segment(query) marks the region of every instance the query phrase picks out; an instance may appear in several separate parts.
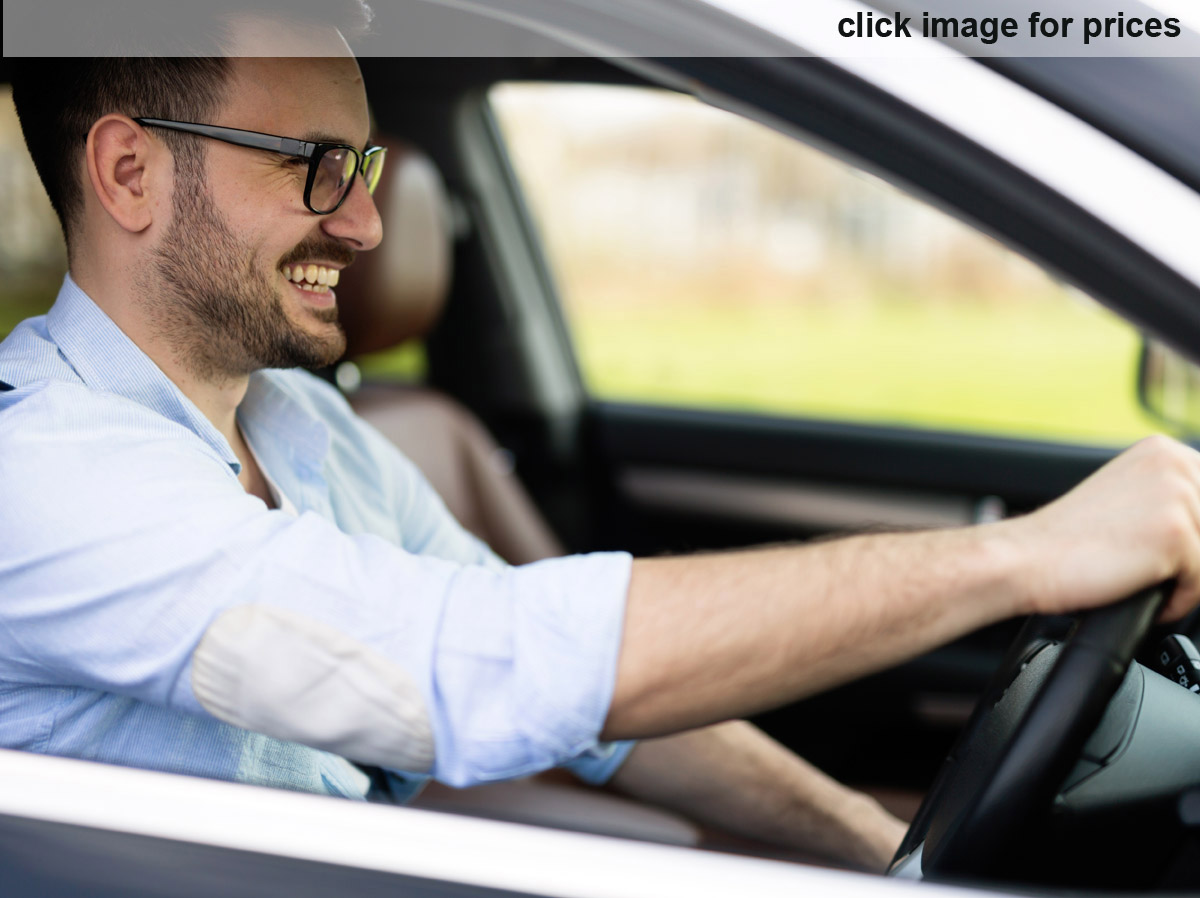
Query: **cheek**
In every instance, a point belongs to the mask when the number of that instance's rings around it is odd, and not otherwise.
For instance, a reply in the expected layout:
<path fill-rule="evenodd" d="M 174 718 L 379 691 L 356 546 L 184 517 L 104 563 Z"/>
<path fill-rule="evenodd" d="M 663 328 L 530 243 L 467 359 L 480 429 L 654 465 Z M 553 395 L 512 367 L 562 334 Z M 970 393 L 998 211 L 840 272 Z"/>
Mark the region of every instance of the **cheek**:
<path fill-rule="evenodd" d="M 155 222 L 160 222 L 165 226 L 169 225 L 172 221 L 174 216 L 174 211 L 172 202 L 170 197 L 157 193 L 151 202 L 151 209 Z"/>
<path fill-rule="evenodd" d="M 212 196 L 217 206 L 231 221 L 274 220 L 283 228 L 289 217 L 304 214 L 303 197 L 307 165 L 293 166 L 270 154 L 263 153 L 260 158 L 237 158 L 237 165 L 226 165 L 213 170 L 210 183 Z"/>
<path fill-rule="evenodd" d="M 256 180 L 261 195 L 268 196 L 280 211 L 288 210 L 294 212 L 305 211 L 303 204 L 303 197 L 309 167 L 306 163 L 298 164 L 277 162 L 259 172 L 259 176 Z"/>

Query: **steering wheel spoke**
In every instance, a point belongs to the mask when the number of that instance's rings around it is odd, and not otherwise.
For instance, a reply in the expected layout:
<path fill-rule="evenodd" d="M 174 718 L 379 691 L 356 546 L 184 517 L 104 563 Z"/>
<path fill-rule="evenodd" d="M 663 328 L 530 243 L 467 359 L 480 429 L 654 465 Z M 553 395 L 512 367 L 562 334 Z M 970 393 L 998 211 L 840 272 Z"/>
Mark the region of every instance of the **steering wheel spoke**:
<path fill-rule="evenodd" d="M 1152 626 L 1170 591 L 1165 584 L 1145 590 L 1118 604 L 1083 614 L 1060 646 L 1052 637 L 1057 625 L 1053 619 L 1033 618 L 1025 624 L 939 773 L 898 852 L 897 862 L 921 849 L 921 869 L 927 878 L 1004 877 L 1004 865 L 1027 825 L 1046 812 L 1122 682 L 1141 641 Z"/>

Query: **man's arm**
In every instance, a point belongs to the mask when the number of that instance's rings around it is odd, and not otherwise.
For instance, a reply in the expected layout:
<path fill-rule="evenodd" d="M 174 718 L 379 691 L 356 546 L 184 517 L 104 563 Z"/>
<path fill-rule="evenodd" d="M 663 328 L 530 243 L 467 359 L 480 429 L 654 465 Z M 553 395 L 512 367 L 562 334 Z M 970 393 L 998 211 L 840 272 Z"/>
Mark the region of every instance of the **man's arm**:
<path fill-rule="evenodd" d="M 907 826 L 882 808 L 873 798 L 842 786 L 746 722 L 736 721 L 639 743 L 609 784 L 627 795 L 677 811 L 703 825 L 788 850 L 799 851 L 867 870 L 882 871 L 891 859 Z"/>
<path fill-rule="evenodd" d="M 601 555 L 560 559 L 513 569 L 461 564 L 412 554 L 371 533 L 346 534 L 316 509 L 292 518 L 247 495 L 222 455 L 172 421 L 129 400 L 51 381 L 0 396 L 0 508 L 21 509 L 21 522 L 0 545 L 0 677 L 21 684 L 81 686 L 196 715 L 390 769 L 433 775 L 456 786 L 517 776 L 563 763 L 594 745 L 610 701 L 630 566 L 628 555 Z M 323 502 L 320 468 L 306 470 L 302 494 L 319 509 Z"/>
<path fill-rule="evenodd" d="M 894 664 L 996 620 L 1022 613 L 1062 613 L 1110 603 L 1148 585 L 1175 577 L 1178 582 L 1165 614 L 1175 619 L 1196 603 L 1200 581 L 1200 453 L 1160 436 L 1139 443 L 1062 498 L 1031 515 L 994 524 L 954 530 L 859 537 L 803 547 L 636 561 L 630 584 L 616 687 L 604 730 L 605 739 L 647 737 L 689 729 L 776 706 Z"/>

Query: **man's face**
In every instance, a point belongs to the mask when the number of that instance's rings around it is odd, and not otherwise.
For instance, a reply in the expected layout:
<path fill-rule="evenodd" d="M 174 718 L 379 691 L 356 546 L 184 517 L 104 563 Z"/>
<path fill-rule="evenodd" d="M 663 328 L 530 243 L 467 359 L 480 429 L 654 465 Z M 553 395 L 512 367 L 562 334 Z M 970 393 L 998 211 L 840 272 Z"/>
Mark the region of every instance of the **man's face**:
<path fill-rule="evenodd" d="M 150 292 L 155 322 L 194 374 L 205 379 L 242 376 L 263 367 L 320 367 L 335 362 L 344 350 L 346 340 L 337 322 L 336 293 L 330 286 L 296 281 L 297 269 L 307 275 L 315 266 L 320 280 L 352 263 L 356 252 L 374 247 L 380 239 L 379 218 L 360 178 L 341 207 L 331 215 L 317 216 L 302 202 L 308 164 L 263 151 L 208 141 L 202 178 L 182 168 L 176 175 L 170 222 L 154 254 L 154 273 L 162 289 Z M 368 118 L 361 76 L 352 57 L 236 58 L 225 105 L 210 123 L 303 139 L 343 143 L 362 148 L 368 137 Z"/>

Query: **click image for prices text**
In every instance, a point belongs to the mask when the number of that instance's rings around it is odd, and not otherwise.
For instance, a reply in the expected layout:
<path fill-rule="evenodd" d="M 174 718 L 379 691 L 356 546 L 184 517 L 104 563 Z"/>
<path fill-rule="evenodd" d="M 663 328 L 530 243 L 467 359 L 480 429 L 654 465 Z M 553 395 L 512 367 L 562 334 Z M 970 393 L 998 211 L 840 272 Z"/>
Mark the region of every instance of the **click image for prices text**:
<path fill-rule="evenodd" d="M 989 46 L 1004 37 L 1015 37 L 1022 33 L 1022 23 L 1011 17 L 942 17 L 924 13 L 917 19 L 897 12 L 892 15 L 870 12 L 858 12 L 856 16 L 841 19 L 838 26 L 841 37 L 911 37 L 976 39 Z M 1024 31 L 1030 38 L 1060 38 L 1081 40 L 1085 45 L 1102 38 L 1174 38 L 1181 33 L 1180 21 L 1175 17 L 1165 18 L 1130 16 L 1118 11 L 1115 15 L 1076 18 L 1048 16 L 1034 10 L 1025 20 Z"/>

